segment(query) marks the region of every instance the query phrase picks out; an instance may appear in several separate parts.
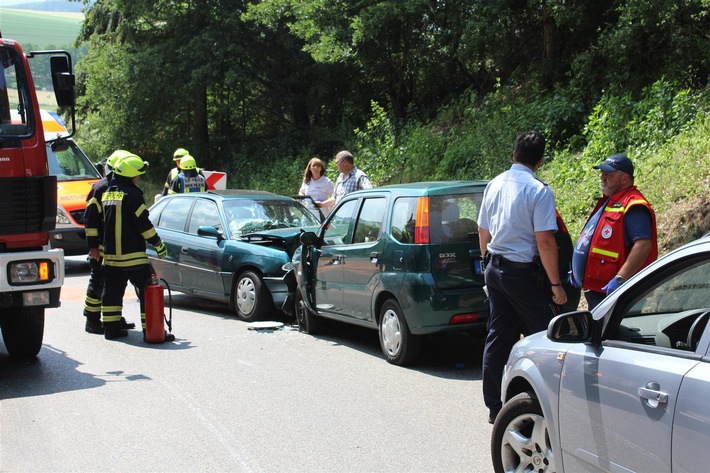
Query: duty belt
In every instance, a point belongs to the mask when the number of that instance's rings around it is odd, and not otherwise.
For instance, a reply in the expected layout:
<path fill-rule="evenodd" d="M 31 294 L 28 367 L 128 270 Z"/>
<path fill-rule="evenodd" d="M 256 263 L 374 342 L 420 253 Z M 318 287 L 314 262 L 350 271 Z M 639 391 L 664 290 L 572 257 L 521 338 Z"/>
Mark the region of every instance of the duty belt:
<path fill-rule="evenodd" d="M 502 267 L 506 267 L 520 269 L 526 269 L 531 270 L 535 268 L 532 262 L 527 263 L 511 261 L 499 255 L 492 255 L 491 261 L 494 266 Z"/>

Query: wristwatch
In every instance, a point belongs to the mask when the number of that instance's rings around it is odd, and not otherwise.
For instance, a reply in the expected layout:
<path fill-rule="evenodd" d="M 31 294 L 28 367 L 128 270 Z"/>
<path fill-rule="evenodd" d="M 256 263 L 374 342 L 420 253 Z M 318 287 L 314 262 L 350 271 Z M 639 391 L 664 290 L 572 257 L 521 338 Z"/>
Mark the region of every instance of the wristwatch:
<path fill-rule="evenodd" d="M 626 279 L 622 276 L 617 274 L 614 278 L 614 279 L 618 284 L 622 284 L 625 280 Z"/>

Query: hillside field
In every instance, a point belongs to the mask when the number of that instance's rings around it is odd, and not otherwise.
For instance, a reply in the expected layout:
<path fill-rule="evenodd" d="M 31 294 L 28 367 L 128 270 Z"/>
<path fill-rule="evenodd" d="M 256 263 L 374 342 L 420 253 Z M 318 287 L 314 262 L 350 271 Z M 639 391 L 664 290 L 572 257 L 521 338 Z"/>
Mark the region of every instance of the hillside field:
<path fill-rule="evenodd" d="M 1 8 L 0 13 L 0 31 L 3 37 L 15 39 L 23 45 L 31 44 L 43 49 L 71 47 L 79 34 L 83 17 L 83 13 L 33 11 L 8 8 Z"/>

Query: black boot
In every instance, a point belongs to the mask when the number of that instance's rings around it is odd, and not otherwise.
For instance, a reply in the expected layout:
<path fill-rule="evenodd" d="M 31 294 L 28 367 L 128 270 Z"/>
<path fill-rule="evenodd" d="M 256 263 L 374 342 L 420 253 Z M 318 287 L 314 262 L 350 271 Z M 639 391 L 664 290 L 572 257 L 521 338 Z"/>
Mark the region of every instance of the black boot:
<path fill-rule="evenodd" d="M 109 323 L 104 323 L 104 333 L 105 339 L 110 339 L 108 340 L 116 339 L 128 336 L 128 331 L 121 327 L 121 322 L 111 322 Z"/>
<path fill-rule="evenodd" d="M 90 315 L 86 317 L 85 331 L 92 334 L 104 334 L 104 328 L 99 315 Z"/>
<path fill-rule="evenodd" d="M 136 323 L 129 323 L 123 316 L 121 319 L 121 327 L 124 329 L 134 329 L 136 325 L 134 324 Z"/>

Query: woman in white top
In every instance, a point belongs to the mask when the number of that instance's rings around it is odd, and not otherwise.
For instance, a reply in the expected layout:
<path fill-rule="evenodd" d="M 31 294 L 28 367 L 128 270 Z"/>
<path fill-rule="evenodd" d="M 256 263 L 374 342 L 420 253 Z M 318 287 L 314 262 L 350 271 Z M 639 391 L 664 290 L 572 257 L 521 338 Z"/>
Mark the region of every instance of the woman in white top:
<path fill-rule="evenodd" d="M 330 208 L 322 206 L 321 203 L 327 200 L 333 195 L 334 185 L 332 181 L 325 175 L 325 164 L 321 159 L 314 157 L 309 162 L 304 172 L 303 182 L 298 194 L 310 196 L 325 216 L 329 212 Z"/>

